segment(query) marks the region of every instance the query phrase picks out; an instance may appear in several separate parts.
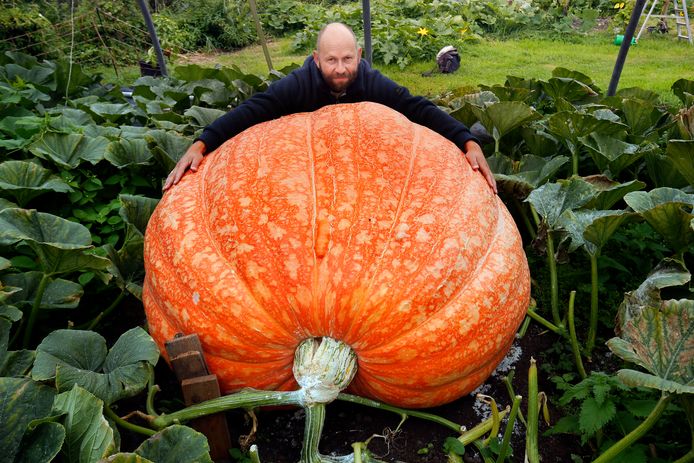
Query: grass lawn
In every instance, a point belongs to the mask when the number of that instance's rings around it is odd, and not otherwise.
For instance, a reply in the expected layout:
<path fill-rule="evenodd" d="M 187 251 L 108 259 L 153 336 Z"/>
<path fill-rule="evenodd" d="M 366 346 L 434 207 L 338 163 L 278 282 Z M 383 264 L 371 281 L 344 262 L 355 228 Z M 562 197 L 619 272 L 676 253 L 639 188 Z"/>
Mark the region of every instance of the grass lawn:
<path fill-rule="evenodd" d="M 510 40 L 497 40 L 487 39 L 474 43 L 467 43 L 458 48 L 464 63 L 458 71 L 450 75 L 436 74 L 430 77 L 423 77 L 422 73 L 433 69 L 435 65 L 434 58 L 429 62 L 413 63 L 402 70 L 397 66 L 377 64 L 377 68 L 387 76 L 410 89 L 412 93 L 431 96 L 455 89 L 461 89 L 466 93 L 475 92 L 480 84 L 503 84 L 508 75 L 530 78 L 549 79 L 554 67 L 563 67 L 581 72 L 591 77 L 602 90 L 606 92 L 613 70 L 619 47 L 613 44 L 614 35 L 601 33 L 585 37 L 573 37 L 566 41 L 543 38 L 518 38 Z M 685 41 L 679 41 L 672 36 L 644 35 L 638 44 L 630 48 L 618 88 L 639 87 L 658 92 L 667 103 L 678 101 L 670 91 L 670 86 L 679 78 L 694 79 L 694 48 Z M 170 67 L 191 62 L 209 66 L 234 64 L 246 72 L 257 74 L 266 74 L 268 70 L 261 46 L 251 46 L 235 52 L 214 54 L 198 54 L 179 57 Z M 280 38 L 272 41 L 269 45 L 270 54 L 275 68 L 279 69 L 292 63 L 301 64 L 308 53 L 297 53 L 291 50 L 292 38 Z M 136 70 L 126 69 L 121 81 L 136 77 Z M 112 69 L 100 68 L 111 81 L 115 78 Z"/>

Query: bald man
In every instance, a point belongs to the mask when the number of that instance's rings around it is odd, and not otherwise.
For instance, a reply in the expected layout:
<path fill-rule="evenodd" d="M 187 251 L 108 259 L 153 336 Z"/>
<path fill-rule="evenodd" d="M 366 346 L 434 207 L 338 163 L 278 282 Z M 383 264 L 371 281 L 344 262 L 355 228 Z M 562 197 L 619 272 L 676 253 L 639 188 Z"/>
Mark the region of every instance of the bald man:
<path fill-rule="evenodd" d="M 398 85 L 369 66 L 368 62 L 361 59 L 362 49 L 358 47 L 355 35 L 349 27 L 340 23 L 331 23 L 324 27 L 318 35 L 316 50 L 307 58 L 302 67 L 270 85 L 266 91 L 256 94 L 208 126 L 186 152 L 166 179 L 163 189 L 167 190 L 178 183 L 188 169 L 196 171 L 204 155 L 214 150 L 228 139 L 256 124 L 298 112 L 310 112 L 331 104 L 371 101 L 385 105 L 398 111 L 414 122 L 432 129 L 456 144 L 465 155 L 472 167 L 483 175 L 492 190 L 497 193 L 495 180 L 477 141 L 466 126 L 449 115 L 425 98 L 411 95 L 406 88 Z"/>

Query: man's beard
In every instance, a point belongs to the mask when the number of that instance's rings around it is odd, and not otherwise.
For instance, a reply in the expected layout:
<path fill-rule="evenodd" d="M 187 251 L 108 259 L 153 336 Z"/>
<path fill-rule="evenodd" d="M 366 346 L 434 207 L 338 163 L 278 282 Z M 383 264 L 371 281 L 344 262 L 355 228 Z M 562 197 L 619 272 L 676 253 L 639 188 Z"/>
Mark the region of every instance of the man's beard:
<path fill-rule="evenodd" d="M 328 77 L 324 76 L 326 82 L 332 91 L 337 92 L 344 92 L 349 85 L 354 81 L 354 77 L 352 73 L 345 73 L 341 75 L 333 77 L 333 76 Z"/>

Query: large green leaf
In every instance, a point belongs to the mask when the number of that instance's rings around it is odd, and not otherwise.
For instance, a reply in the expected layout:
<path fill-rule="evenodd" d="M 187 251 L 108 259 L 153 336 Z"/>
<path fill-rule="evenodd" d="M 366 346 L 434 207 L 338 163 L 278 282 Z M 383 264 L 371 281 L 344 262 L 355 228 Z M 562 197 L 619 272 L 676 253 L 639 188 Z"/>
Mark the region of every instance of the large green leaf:
<path fill-rule="evenodd" d="M 18 351 L 8 351 L 6 357 L 4 365 L 0 364 L 0 377 L 25 377 L 32 366 L 35 358 L 35 352 L 30 350 L 20 350 Z"/>
<path fill-rule="evenodd" d="M 543 129 L 537 128 L 532 124 L 529 126 L 525 126 L 521 128 L 521 134 L 526 145 L 530 153 L 538 156 L 547 157 L 555 156 L 559 149 L 559 143 L 555 137 L 547 132 Z"/>
<path fill-rule="evenodd" d="M 120 195 L 119 198 L 123 207 L 119 210 L 119 214 L 126 222 L 135 226 L 140 233 L 144 236 L 147 224 L 160 199 L 131 195 Z"/>
<path fill-rule="evenodd" d="M 50 214 L 24 209 L 5 209 L 0 212 L 0 244 L 7 245 L 23 242 L 30 246 L 38 256 L 42 271 L 49 275 L 53 275 L 86 269 L 103 270 L 109 266 L 109 259 L 86 253 L 91 247 L 91 235 L 86 227 Z"/>
<path fill-rule="evenodd" d="M 473 111 L 473 107 L 483 108 L 498 103 L 500 100 L 495 94 L 489 91 L 482 91 L 480 92 L 463 96 L 461 106 L 450 113 L 450 115 L 470 127 L 477 121 L 477 117 Z"/>
<path fill-rule="evenodd" d="M 38 163 L 23 161 L 5 161 L 0 166 L 0 190 L 4 190 L 13 196 L 22 207 L 26 205 L 31 199 L 47 192 L 54 192 L 63 193 L 72 191 L 72 188 L 59 177 L 55 175 L 49 170 L 42 167 Z"/>
<path fill-rule="evenodd" d="M 89 113 L 80 109 L 72 108 L 63 106 L 59 106 L 46 111 L 47 113 L 52 115 L 50 123 L 51 128 L 59 132 L 68 133 L 82 130 L 89 126 L 95 126 L 95 123 Z"/>
<path fill-rule="evenodd" d="M 560 216 L 566 211 L 578 209 L 594 198 L 597 194 L 594 187 L 580 178 L 572 177 L 571 179 L 560 181 L 556 183 L 547 183 L 531 192 L 527 199 L 543 219 L 550 230 L 555 230 L 560 226 L 559 221 Z"/>
<path fill-rule="evenodd" d="M 549 159 L 533 155 L 525 155 L 517 162 L 513 162 L 506 156 L 498 153 L 488 159 L 491 168 L 495 175 L 500 191 L 502 191 L 507 195 L 515 197 L 519 199 L 525 199 L 533 189 L 546 182 L 564 165 L 570 160 L 565 156 L 559 156 Z"/>
<path fill-rule="evenodd" d="M 512 87 L 504 85 L 499 85 L 498 84 L 491 86 L 479 85 L 480 90 L 489 91 L 498 97 L 500 101 L 518 101 L 530 104 L 535 101 L 537 95 L 537 91 L 530 88 Z"/>
<path fill-rule="evenodd" d="M 188 138 L 161 130 L 154 130 L 149 132 L 145 138 L 152 153 L 157 160 L 164 168 L 168 172 L 173 169 L 176 163 L 184 154 L 192 142 L 192 140 Z"/>
<path fill-rule="evenodd" d="M 135 453 L 154 462 L 161 463 L 211 463 L 211 459 L 209 453 L 209 446 L 204 435 L 188 427 L 180 425 L 174 425 L 165 429 L 143 442 L 135 451 Z"/>
<path fill-rule="evenodd" d="M 590 87 L 595 91 L 600 91 L 595 85 L 593 80 L 587 75 L 578 71 L 565 68 L 561 67 L 555 67 L 552 71 L 552 76 L 556 78 L 568 78 L 576 80 Z"/>
<path fill-rule="evenodd" d="M 584 101 L 598 96 L 597 92 L 589 86 L 571 77 L 554 77 L 545 82 L 541 82 L 543 91 L 555 100 L 561 98 L 565 99 L 571 102 L 575 102 Z"/>
<path fill-rule="evenodd" d="M 45 290 L 41 299 L 40 306 L 43 309 L 59 309 L 74 308 L 78 306 L 84 291 L 81 285 L 72 281 L 61 279 L 54 279 L 49 282 Z M 0 277 L 0 280 L 3 284 L 22 288 L 22 291 L 14 294 L 8 299 L 8 302 L 17 305 L 25 305 L 32 306 L 37 295 L 37 291 L 43 276 L 43 272 L 33 271 L 24 273 L 8 274 Z"/>
<path fill-rule="evenodd" d="M 22 149 L 29 145 L 33 139 L 45 126 L 47 118 L 31 115 L 25 116 L 11 116 L 0 118 L 0 146 L 9 149 Z"/>
<path fill-rule="evenodd" d="M 57 330 L 48 335 L 37 348 L 37 354 L 32 376 L 36 380 L 49 380 L 54 379 L 60 392 L 71 389 L 74 385 L 78 385 L 89 391 L 108 404 L 126 397 L 131 397 L 144 389 L 148 379 L 148 364 L 155 365 L 159 356 L 159 352 L 152 338 L 140 328 L 133 328 L 122 335 L 107 354 L 105 340 L 98 334 L 90 331 L 70 330 Z"/>
<path fill-rule="evenodd" d="M 116 449 L 113 431 L 103 415 L 103 402 L 86 390 L 76 386 L 69 391 L 56 396 L 52 413 L 61 416 L 66 435 L 62 451 L 63 460 L 67 463 L 95 463 L 113 453 Z"/>
<path fill-rule="evenodd" d="M 1 211 L 8 208 L 16 208 L 19 206 L 18 205 L 10 201 L 3 198 L 0 198 L 0 211 Z"/>
<path fill-rule="evenodd" d="M 129 121 L 132 116 L 138 115 L 142 115 L 142 113 L 136 110 L 134 107 L 127 103 L 111 103 L 101 102 L 88 106 L 88 110 L 97 117 L 95 119 L 97 122 L 101 120 L 115 124 Z"/>
<path fill-rule="evenodd" d="M 116 285 L 123 290 L 126 290 L 141 300 L 142 296 L 142 282 L 144 278 L 144 236 L 131 224 L 127 224 L 126 234 L 123 245 L 117 252 L 111 244 L 103 246 L 112 264 L 108 269 L 109 273 L 114 276 Z"/>
<path fill-rule="evenodd" d="M 638 99 L 625 99 L 622 103 L 622 109 L 626 122 L 630 128 L 630 134 L 645 136 L 656 128 L 664 114 L 651 102 Z"/>
<path fill-rule="evenodd" d="M 623 210 L 580 210 L 576 211 L 568 210 L 560 217 L 560 226 L 567 231 L 571 239 L 570 252 L 581 246 L 591 255 L 596 255 L 603 247 L 617 229 L 628 220 L 636 215 Z"/>
<path fill-rule="evenodd" d="M 639 87 L 625 87 L 619 89 L 616 93 L 617 98 L 624 100 L 642 100 L 651 104 L 655 105 L 659 103 L 659 94 L 651 90 L 647 90 Z"/>
<path fill-rule="evenodd" d="M 688 181 L 690 186 L 694 187 L 694 140 L 669 140 L 667 146 L 666 152 L 673 164 L 682 176 Z"/>
<path fill-rule="evenodd" d="M 50 412 L 55 394 L 55 389 L 37 383 L 27 378 L 16 378 L 0 377 L 0 427 L 0 455 L 8 461 L 12 462 L 19 449 L 20 443 L 29 423 L 35 419 L 44 417 Z"/>
<path fill-rule="evenodd" d="M 694 240 L 694 232 L 691 228 L 691 222 L 694 218 L 694 194 L 687 194 L 680 190 L 662 187 L 654 189 L 648 192 L 632 192 L 625 195 L 624 200 L 630 207 L 643 216 L 646 220 L 668 243 L 674 251 L 680 252 Z"/>
<path fill-rule="evenodd" d="M 32 378 L 37 381 L 46 381 L 55 379 L 57 365 L 68 365 L 88 372 L 101 371 L 107 352 L 106 342 L 102 336 L 95 332 L 78 330 L 55 330 L 45 337 L 36 349 L 37 353 L 35 363 L 32 372 Z"/>
<path fill-rule="evenodd" d="M 694 105 L 694 80 L 691 80 L 682 78 L 675 81 L 671 87 L 671 89 L 676 96 L 682 101 L 685 106 L 689 106 Z"/>
<path fill-rule="evenodd" d="M 117 141 L 110 144 L 107 151 L 104 156 L 106 160 L 116 167 L 121 168 L 136 165 L 148 165 L 153 157 L 147 146 L 147 143 L 142 139 L 134 139 L 122 138 Z"/>
<path fill-rule="evenodd" d="M 647 153 L 645 157 L 647 171 L 648 175 L 655 187 L 660 187 L 683 188 L 689 185 L 687 181 L 675 166 L 671 158 L 660 152 L 654 152 L 652 153 Z"/>
<path fill-rule="evenodd" d="M 43 137 L 31 145 L 28 149 L 35 155 L 45 159 L 49 159 L 59 166 L 68 169 L 75 168 L 85 161 L 95 164 L 102 160 L 106 154 L 110 141 L 103 137 L 91 137 L 81 134 L 72 133 L 68 134 L 51 132 L 43 135 Z"/>
<path fill-rule="evenodd" d="M 597 190 L 597 196 L 586 204 L 584 207 L 588 209 L 606 210 L 610 208 L 624 197 L 627 193 L 643 189 L 647 184 L 638 180 L 634 180 L 623 183 L 616 182 L 602 175 L 592 175 L 594 176 L 583 177 L 583 180 L 591 184 Z"/>
<path fill-rule="evenodd" d="M 224 111 L 212 108 L 206 108 L 198 106 L 193 106 L 184 112 L 184 115 L 188 117 L 193 121 L 195 126 L 200 127 L 205 127 L 209 125 L 213 122 L 220 117 L 226 113 Z"/>
<path fill-rule="evenodd" d="M 80 224 L 66 220 L 54 215 L 33 210 L 15 208 L 0 211 L 0 244 L 11 245 L 21 241 L 26 241 L 57 246 L 66 249 L 87 249 L 91 244 L 91 235 L 88 229 Z"/>
<path fill-rule="evenodd" d="M 549 117 L 548 122 L 548 128 L 550 132 L 560 137 L 566 143 L 577 145 L 579 138 L 587 136 L 595 132 L 609 135 L 623 130 L 623 126 L 609 120 L 599 119 L 593 115 L 578 112 L 560 111 Z"/>
<path fill-rule="evenodd" d="M 15 460 L 16 463 L 47 463 L 52 461 L 57 456 L 61 449 L 65 440 L 66 435 L 65 428 L 62 424 L 54 422 L 44 422 L 38 424 L 35 428 L 26 433 L 21 443 L 20 451 Z"/>
<path fill-rule="evenodd" d="M 646 374 L 632 370 L 621 370 L 617 375 L 628 385 L 649 387 L 665 391 L 679 393 L 694 393 L 694 301 L 686 299 L 678 300 L 660 300 L 660 289 L 682 285 L 690 281 L 691 276 L 681 262 L 666 260 L 653 271 L 637 290 L 627 293 L 618 313 L 617 337 L 610 339 L 607 344 L 614 353 L 626 361 L 634 363 L 646 369 L 650 374 Z"/>
<path fill-rule="evenodd" d="M 526 104 L 518 101 L 503 101 L 483 108 L 472 106 L 473 111 L 479 120 L 497 141 L 517 127 L 534 120 L 540 119 L 541 115 L 532 108 Z"/>
<path fill-rule="evenodd" d="M 184 87 L 188 93 L 194 95 L 196 100 L 205 104 L 210 107 L 224 107 L 237 96 L 237 92 L 230 90 L 222 81 L 214 79 L 207 79 L 190 83 Z"/>
<path fill-rule="evenodd" d="M 633 164 L 644 156 L 647 152 L 653 149 L 648 145 L 644 147 L 623 141 L 618 138 L 609 135 L 597 133 L 591 133 L 590 135 L 579 139 L 588 149 L 589 153 L 601 172 L 608 172 L 614 177 L 618 177 L 622 170 Z"/>
<path fill-rule="evenodd" d="M 88 87 L 98 82 L 98 75 L 92 75 L 85 73 L 80 65 L 68 59 L 60 59 L 55 62 L 53 76 L 55 80 L 55 91 L 62 97 L 68 97 L 76 95 Z"/>

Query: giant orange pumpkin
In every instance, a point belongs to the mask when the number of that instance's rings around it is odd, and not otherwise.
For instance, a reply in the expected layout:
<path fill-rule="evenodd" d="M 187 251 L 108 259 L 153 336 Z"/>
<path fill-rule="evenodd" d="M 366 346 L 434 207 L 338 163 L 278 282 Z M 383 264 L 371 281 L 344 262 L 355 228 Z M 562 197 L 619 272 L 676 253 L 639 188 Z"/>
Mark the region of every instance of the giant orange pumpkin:
<path fill-rule="evenodd" d="M 150 220 L 145 241 L 146 278 L 143 296 L 151 333 L 160 346 L 177 333 L 200 335 L 208 362 L 227 392 L 246 387 L 287 390 L 296 387 L 291 371 L 295 348 L 305 338 L 327 336 L 349 344 L 358 357 L 358 372 L 350 387 L 351 392 L 400 406 L 429 407 L 453 400 L 481 385 L 508 350 L 529 301 L 529 272 L 518 232 L 507 210 L 454 144 L 396 112 L 376 103 L 329 106 L 313 113 L 300 113 L 258 125 L 235 137 L 205 158 L 197 173 L 190 173 L 164 196 Z"/>

